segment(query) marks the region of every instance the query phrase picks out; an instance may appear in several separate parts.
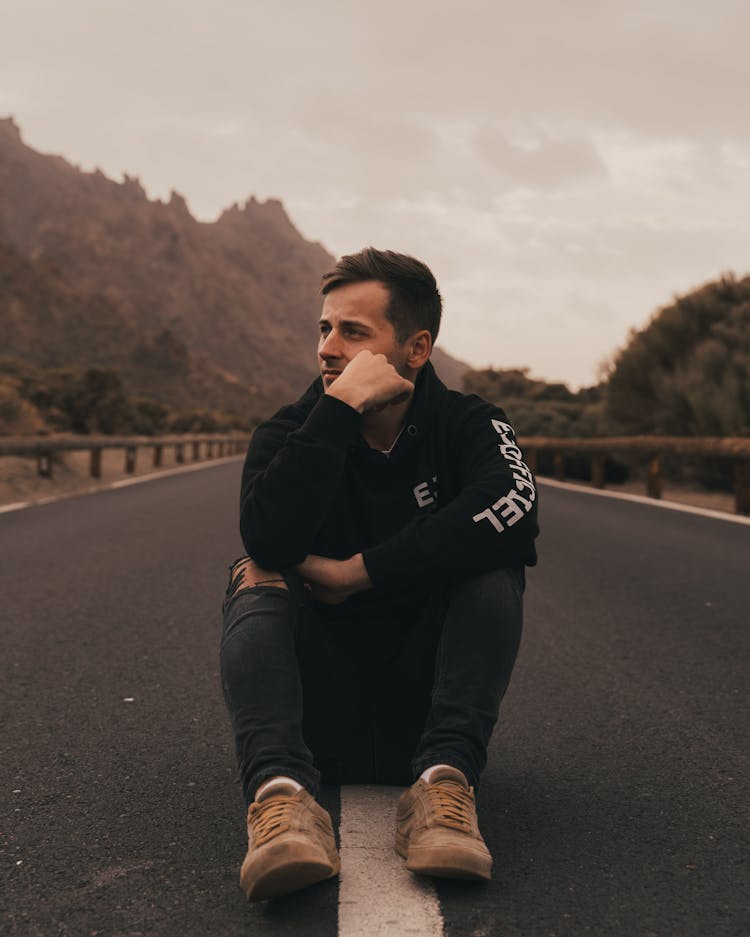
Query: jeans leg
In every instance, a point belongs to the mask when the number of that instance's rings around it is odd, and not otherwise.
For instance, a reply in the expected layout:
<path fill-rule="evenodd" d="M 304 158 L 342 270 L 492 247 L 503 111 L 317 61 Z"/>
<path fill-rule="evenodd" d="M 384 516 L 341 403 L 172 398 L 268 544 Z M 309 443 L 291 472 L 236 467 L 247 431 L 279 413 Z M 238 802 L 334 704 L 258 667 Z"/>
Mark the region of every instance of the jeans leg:
<path fill-rule="evenodd" d="M 305 599 L 300 579 L 292 574 L 283 576 L 288 588 L 260 585 L 234 592 L 229 588 L 223 604 L 223 625 L 220 650 L 220 663 L 222 687 L 234 734 L 240 777 L 247 803 L 252 802 L 257 788 L 263 780 L 276 775 L 286 775 L 295 779 L 316 796 L 318 792 L 319 775 L 302 734 L 302 689 L 296 646 L 301 604 Z"/>
<path fill-rule="evenodd" d="M 489 740 L 497 719 L 500 703 L 507 688 L 519 648 L 522 626 L 522 600 L 525 583 L 525 568 L 520 564 L 457 580 L 451 587 L 438 650 L 430 711 L 412 762 L 414 779 L 432 764 L 447 763 L 461 769 L 475 789 L 486 762 Z"/>

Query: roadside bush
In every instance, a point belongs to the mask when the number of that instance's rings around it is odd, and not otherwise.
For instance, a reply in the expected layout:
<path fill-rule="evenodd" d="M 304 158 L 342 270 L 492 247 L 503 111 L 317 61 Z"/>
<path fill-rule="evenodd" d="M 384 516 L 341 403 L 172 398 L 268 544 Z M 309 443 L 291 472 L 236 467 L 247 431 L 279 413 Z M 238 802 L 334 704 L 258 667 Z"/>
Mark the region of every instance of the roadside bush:
<path fill-rule="evenodd" d="M 564 437 L 606 435 L 607 428 L 603 388 L 599 386 L 583 388 L 574 393 L 563 383 L 550 383 L 529 377 L 529 368 L 495 369 L 488 368 L 467 372 L 463 379 L 464 392 L 477 394 L 502 408 L 507 414 L 520 438 L 534 436 Z"/>
<path fill-rule="evenodd" d="M 15 422 L 20 414 L 22 406 L 22 399 L 18 393 L 16 388 L 10 384 L 0 383 L 0 431 L 5 427 Z"/>
<path fill-rule="evenodd" d="M 700 436 L 746 435 L 750 433 L 750 276 L 738 281 L 730 274 L 676 299 L 673 304 L 658 311 L 642 331 L 631 331 L 628 342 L 615 356 L 610 364 L 607 388 L 607 406 L 609 417 L 616 429 L 625 433 Z"/>
<path fill-rule="evenodd" d="M 49 427 L 39 410 L 29 401 L 24 398 L 20 390 L 20 381 L 18 377 L 0 373 L 0 435 L 9 436 L 24 436 L 44 434 L 49 431 Z"/>
<path fill-rule="evenodd" d="M 235 428 L 232 419 L 221 413 L 207 410 L 187 410 L 174 413 L 168 421 L 169 431 L 175 433 L 213 433 L 230 431 Z"/>
<path fill-rule="evenodd" d="M 139 435 L 159 435 L 168 431 L 170 412 L 169 408 L 159 402 L 146 398 L 137 398 L 132 401 L 133 417 L 133 431 Z"/>

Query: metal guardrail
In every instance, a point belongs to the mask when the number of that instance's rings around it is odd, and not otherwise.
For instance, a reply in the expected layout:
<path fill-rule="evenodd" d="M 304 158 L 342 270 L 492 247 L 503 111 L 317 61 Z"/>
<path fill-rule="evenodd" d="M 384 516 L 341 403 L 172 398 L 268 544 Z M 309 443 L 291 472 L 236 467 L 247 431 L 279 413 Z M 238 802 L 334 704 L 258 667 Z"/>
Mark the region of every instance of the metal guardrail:
<path fill-rule="evenodd" d="M 662 461 L 663 454 L 708 456 L 733 461 L 733 482 L 736 513 L 750 514 L 750 437 L 672 437 L 642 436 L 635 437 L 552 438 L 548 437 L 524 437 L 520 440 L 527 462 L 534 473 L 538 473 L 538 453 L 553 452 L 553 477 L 558 480 L 565 480 L 565 455 L 591 455 L 591 485 L 601 489 L 605 487 L 606 461 L 608 455 L 631 454 L 645 456 L 647 460 L 645 484 L 646 495 L 659 499 L 663 490 Z M 138 448 L 153 449 L 152 466 L 162 466 L 164 448 L 174 446 L 176 464 L 186 462 L 185 451 L 189 449 L 193 461 L 215 458 L 244 453 L 251 434 L 229 434 L 191 434 L 155 437 L 141 436 L 84 436 L 66 435 L 35 437 L 0 437 L 0 457 L 12 455 L 36 457 L 40 476 L 51 477 L 53 469 L 53 453 L 65 451 L 90 451 L 90 476 L 100 479 L 102 471 L 101 453 L 106 449 L 123 449 L 125 454 L 125 471 L 130 474 L 135 473 Z"/>
<path fill-rule="evenodd" d="M 647 461 L 645 488 L 648 497 L 661 498 L 663 489 L 662 456 L 666 454 L 677 455 L 694 455 L 730 460 L 733 464 L 733 485 L 735 500 L 735 513 L 750 514 L 750 437 L 677 437 L 642 436 L 636 437 L 553 438 L 545 437 L 523 437 L 520 442 L 532 472 L 538 473 L 538 452 L 553 452 L 553 477 L 557 480 L 565 480 L 565 456 L 587 454 L 591 456 L 591 485 L 600 489 L 605 487 L 606 456 L 617 454 L 632 454 L 644 456 Z"/>
<path fill-rule="evenodd" d="M 185 463 L 187 449 L 193 462 L 202 458 L 209 459 L 245 453 L 250 434 L 235 434 L 186 434 L 154 437 L 146 436 L 103 436 L 55 435 L 39 437 L 0 437 L 0 456 L 17 456 L 36 457 L 39 475 L 51 478 L 53 471 L 53 454 L 67 451 L 90 451 L 89 474 L 95 478 L 102 478 L 102 454 L 104 450 L 121 449 L 125 453 L 125 473 L 134 474 L 136 467 L 138 449 L 152 449 L 152 467 L 162 466 L 164 449 L 173 446 L 177 465 Z"/>

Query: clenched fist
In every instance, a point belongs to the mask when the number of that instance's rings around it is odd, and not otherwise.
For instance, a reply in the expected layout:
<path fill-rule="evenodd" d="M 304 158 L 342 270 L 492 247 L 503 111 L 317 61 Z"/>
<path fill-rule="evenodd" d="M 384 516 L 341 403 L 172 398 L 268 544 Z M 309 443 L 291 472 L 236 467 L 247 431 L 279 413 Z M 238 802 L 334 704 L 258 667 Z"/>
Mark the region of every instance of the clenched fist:
<path fill-rule="evenodd" d="M 341 373 L 325 392 L 336 397 L 356 409 L 361 413 L 389 405 L 401 403 L 409 399 L 414 390 L 414 386 L 410 381 L 398 374 L 396 369 L 383 354 L 374 354 L 368 350 L 363 350 L 350 360 Z"/>

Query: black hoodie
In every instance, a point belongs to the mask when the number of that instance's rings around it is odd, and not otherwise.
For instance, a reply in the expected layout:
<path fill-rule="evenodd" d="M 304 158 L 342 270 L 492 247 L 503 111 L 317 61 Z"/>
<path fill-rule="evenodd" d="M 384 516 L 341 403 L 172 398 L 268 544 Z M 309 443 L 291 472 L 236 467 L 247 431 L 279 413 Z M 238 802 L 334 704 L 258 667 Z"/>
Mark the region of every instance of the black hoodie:
<path fill-rule="evenodd" d="M 256 429 L 249 444 L 242 477 L 240 530 L 246 551 L 262 567 L 274 571 L 297 565 L 310 553 L 344 560 L 360 551 L 374 588 L 343 603 L 350 608 L 399 604 L 399 595 L 424 593 L 435 581 L 518 563 L 536 565 L 535 538 L 538 534 L 536 484 L 515 442 L 514 432 L 502 410 L 478 397 L 447 390 L 429 362 L 419 374 L 402 433 L 388 456 L 371 448 L 360 435 L 361 415 L 352 407 L 325 393 L 318 378 L 297 402 L 283 408 Z"/>

